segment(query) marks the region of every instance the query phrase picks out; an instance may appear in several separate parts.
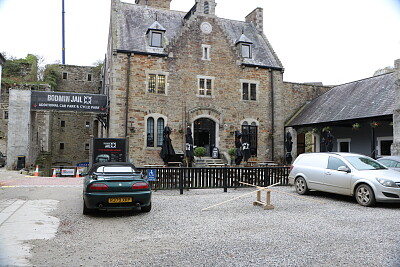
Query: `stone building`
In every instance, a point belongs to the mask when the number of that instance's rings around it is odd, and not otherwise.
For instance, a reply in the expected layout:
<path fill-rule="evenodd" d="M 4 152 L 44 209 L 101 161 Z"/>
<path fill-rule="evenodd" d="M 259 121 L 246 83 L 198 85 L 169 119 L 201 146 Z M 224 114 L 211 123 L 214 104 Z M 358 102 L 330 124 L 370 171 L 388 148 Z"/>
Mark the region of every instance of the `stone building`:
<path fill-rule="evenodd" d="M 216 0 L 196 0 L 191 10 L 187 12 L 182 12 L 170 10 L 170 0 L 137 0 L 135 4 L 124 3 L 118 0 L 112 0 L 110 31 L 108 48 L 105 66 L 105 94 L 109 95 L 110 103 L 108 137 L 117 138 L 129 137 L 129 154 L 136 164 L 161 163 L 159 153 L 163 138 L 163 128 L 167 125 L 173 129 L 171 137 L 174 148 L 178 151 L 184 151 L 186 126 L 192 127 L 194 146 L 204 146 L 209 156 L 214 147 L 218 147 L 222 155 L 234 146 L 234 130 L 248 133 L 251 154 L 261 160 L 281 160 L 284 154 L 284 123 L 297 109 L 299 104 L 287 106 L 289 98 L 302 94 L 303 99 L 318 94 L 317 86 L 297 85 L 309 93 L 299 93 L 283 82 L 283 66 L 263 32 L 263 10 L 259 7 L 245 17 L 244 22 L 220 18 L 215 15 Z M 321 86 L 324 92 L 328 89 Z"/>
<path fill-rule="evenodd" d="M 23 84 L 7 85 L 2 92 L 1 109 L 9 117 L 0 119 L 1 131 L 5 133 L 4 142 L 0 139 L 0 145 L 4 145 L 7 152 L 7 168 L 16 169 L 18 156 L 25 156 L 25 166 L 39 164 L 44 169 L 49 170 L 51 166 L 74 166 L 79 163 L 89 162 L 89 153 L 91 137 L 96 136 L 99 131 L 99 124 L 96 114 L 91 113 L 56 110 L 31 110 L 31 91 L 48 91 L 78 93 L 98 94 L 101 88 L 100 71 L 98 67 L 93 67 L 66 65 L 57 65 L 59 78 L 56 89 L 46 84 L 39 85 L 35 84 Z"/>

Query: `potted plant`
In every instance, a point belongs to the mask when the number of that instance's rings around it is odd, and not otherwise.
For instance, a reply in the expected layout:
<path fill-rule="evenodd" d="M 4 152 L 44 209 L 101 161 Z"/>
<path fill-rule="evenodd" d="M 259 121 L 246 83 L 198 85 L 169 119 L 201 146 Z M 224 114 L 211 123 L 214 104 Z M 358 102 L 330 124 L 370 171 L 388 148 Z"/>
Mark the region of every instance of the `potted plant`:
<path fill-rule="evenodd" d="M 355 123 L 352 125 L 352 129 L 355 130 L 359 130 L 361 126 L 359 123 Z"/>
<path fill-rule="evenodd" d="M 200 158 L 204 156 L 205 156 L 206 152 L 206 149 L 203 147 L 196 147 L 194 150 L 194 154 L 195 156 Z"/>

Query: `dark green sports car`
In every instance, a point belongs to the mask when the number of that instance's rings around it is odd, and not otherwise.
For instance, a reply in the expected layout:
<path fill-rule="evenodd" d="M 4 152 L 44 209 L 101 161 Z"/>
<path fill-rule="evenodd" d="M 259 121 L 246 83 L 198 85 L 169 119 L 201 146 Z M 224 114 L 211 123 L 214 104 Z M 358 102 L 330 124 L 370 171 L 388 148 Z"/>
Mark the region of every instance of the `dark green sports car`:
<path fill-rule="evenodd" d="M 129 163 L 109 162 L 95 163 L 86 175 L 85 173 L 83 188 L 83 214 L 89 214 L 93 211 L 98 210 L 132 210 L 139 207 L 143 212 L 149 212 L 151 209 L 151 189 L 148 182 L 142 173 L 137 171 L 134 165 Z"/>

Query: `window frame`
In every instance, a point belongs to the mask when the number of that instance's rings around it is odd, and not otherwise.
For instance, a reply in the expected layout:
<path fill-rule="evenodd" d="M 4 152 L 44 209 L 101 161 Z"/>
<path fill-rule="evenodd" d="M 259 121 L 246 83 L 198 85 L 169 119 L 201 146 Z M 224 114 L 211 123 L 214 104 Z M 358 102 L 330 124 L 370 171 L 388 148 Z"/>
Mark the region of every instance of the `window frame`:
<path fill-rule="evenodd" d="M 241 55 L 243 58 L 252 59 L 252 44 L 250 43 L 241 43 L 240 46 L 241 48 L 240 52 L 241 50 Z M 244 49 L 245 47 L 248 54 L 248 56 L 243 53 L 244 51 Z"/>
<path fill-rule="evenodd" d="M 197 91 L 196 96 L 198 97 L 213 98 L 214 96 L 214 85 L 215 77 L 210 76 L 206 76 L 198 75 L 197 78 Z M 204 81 L 204 88 L 201 88 L 202 80 Z M 207 92 L 209 89 L 210 94 L 207 94 Z M 211 88 L 207 88 L 208 86 L 209 84 Z M 201 93 L 202 90 L 204 90 L 204 93 Z"/>
<path fill-rule="evenodd" d="M 348 145 L 349 151 L 347 152 L 351 152 L 351 138 L 340 138 L 342 139 L 337 139 L 337 151 L 340 152 L 344 152 L 340 149 L 341 147 L 341 143 L 348 143 Z"/>
<path fill-rule="evenodd" d="M 146 71 L 146 82 L 145 80 L 146 86 L 146 94 L 157 95 L 167 95 L 168 91 L 168 85 L 169 87 L 168 80 L 169 72 L 157 71 Z M 160 80 L 159 77 L 162 76 L 164 77 L 164 91 L 159 92 L 159 84 Z M 153 76 L 155 77 L 154 84 L 154 92 L 150 92 L 150 77 L 151 77 Z"/>
<path fill-rule="evenodd" d="M 241 87 L 240 91 L 241 95 L 241 100 L 243 101 L 254 102 L 258 102 L 259 96 L 259 86 L 260 82 L 259 81 L 251 80 L 240 79 Z M 245 92 L 245 84 L 248 84 L 247 93 L 247 99 L 244 98 Z M 255 85 L 255 99 L 253 99 L 252 89 L 252 85 Z"/>
<path fill-rule="evenodd" d="M 240 126 L 241 124 L 241 128 L 242 136 L 244 132 L 244 128 L 248 128 L 249 136 L 249 140 L 250 150 L 251 156 L 253 156 L 257 157 L 258 151 L 258 138 L 259 124 L 256 120 L 252 119 L 246 119 L 242 121 L 241 120 Z"/>
<path fill-rule="evenodd" d="M 163 31 L 151 30 L 150 29 L 149 42 L 150 47 L 161 48 L 165 47 L 163 45 L 164 33 Z M 154 43 L 154 38 L 152 37 L 156 35 L 158 35 L 160 36 L 159 43 L 157 44 Z"/>
<path fill-rule="evenodd" d="M 167 124 L 167 117 L 161 114 L 155 113 L 145 116 L 145 122 L 144 137 L 145 143 L 144 145 L 145 149 L 156 149 L 161 147 L 162 146 L 163 138 L 163 133 L 164 129 Z M 153 119 L 153 144 L 151 145 L 148 144 L 149 122 L 148 124 L 149 119 Z M 160 133 L 158 127 L 159 127 L 158 123 L 162 118 L 164 127 L 163 128 Z M 161 133 L 162 138 L 158 137 Z"/>
<path fill-rule="evenodd" d="M 202 44 L 202 60 L 209 61 L 211 61 L 210 53 L 211 49 L 211 45 Z"/>

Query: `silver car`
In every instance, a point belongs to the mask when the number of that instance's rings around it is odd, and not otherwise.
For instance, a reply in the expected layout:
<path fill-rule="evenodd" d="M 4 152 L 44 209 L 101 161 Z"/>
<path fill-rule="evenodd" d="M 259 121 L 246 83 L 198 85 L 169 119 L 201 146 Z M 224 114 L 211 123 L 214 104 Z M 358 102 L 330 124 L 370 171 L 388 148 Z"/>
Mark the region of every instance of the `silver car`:
<path fill-rule="evenodd" d="M 350 153 L 336 153 L 309 153 L 299 155 L 293 163 L 291 169 L 289 176 L 289 183 L 295 186 L 297 193 L 302 195 L 308 193 L 309 190 L 314 190 L 335 193 L 345 195 L 354 196 L 359 204 L 363 206 L 371 206 L 378 202 L 400 202 L 400 172 L 391 170 L 369 157 L 362 155 Z"/>

